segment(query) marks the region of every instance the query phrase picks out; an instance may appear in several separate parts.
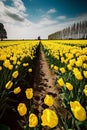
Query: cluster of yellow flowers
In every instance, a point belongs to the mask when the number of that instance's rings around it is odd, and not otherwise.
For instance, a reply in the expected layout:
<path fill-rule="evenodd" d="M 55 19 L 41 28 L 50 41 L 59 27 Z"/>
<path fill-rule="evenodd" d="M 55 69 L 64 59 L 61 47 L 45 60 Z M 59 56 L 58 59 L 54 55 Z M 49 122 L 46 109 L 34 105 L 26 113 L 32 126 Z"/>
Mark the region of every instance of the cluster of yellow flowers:
<path fill-rule="evenodd" d="M 82 80 L 83 78 L 81 74 L 81 73 L 78 68 L 74 68 L 73 71 L 73 72 L 75 76 L 78 80 Z"/>
<path fill-rule="evenodd" d="M 43 126 L 47 126 L 51 128 L 53 128 L 57 126 L 58 124 L 58 117 L 55 111 L 52 110 L 48 108 L 44 109 L 46 110 L 43 110 L 41 117 L 42 122 L 41 125 Z M 34 127 L 38 127 L 36 126 L 40 123 L 39 122 L 37 115 L 33 113 L 30 113 L 29 115 L 28 122 L 29 124 L 27 125 L 31 128 Z M 17 106 L 18 113 L 19 111 L 20 116 L 24 116 L 28 113 L 27 108 L 25 104 L 26 103 L 19 103 L 18 108 Z M 51 95 L 46 95 L 45 99 L 44 97 L 44 102 L 48 107 L 49 105 L 49 107 L 54 105 L 54 101 L 53 97 L 49 96 Z M 27 89 L 25 93 L 26 93 L 26 97 L 29 99 L 32 99 L 33 98 L 32 94 L 33 96 L 33 89 L 31 88 L 29 89 Z M 29 92 L 30 90 L 30 94 Z"/>
<path fill-rule="evenodd" d="M 79 41 L 71 40 L 62 40 L 56 41 L 58 40 L 46 41 L 47 40 L 43 41 L 42 42 L 44 50 L 46 49 L 45 55 L 49 58 L 50 68 L 54 70 L 54 71 L 57 75 L 56 82 L 61 88 L 61 90 L 63 90 L 65 97 L 61 98 L 65 100 L 68 105 L 68 107 L 66 106 L 67 109 L 69 106 L 73 116 L 73 118 L 77 119 L 77 120 L 82 122 L 86 120 L 87 118 L 86 112 L 86 108 L 87 106 L 83 106 L 80 101 L 81 99 L 80 95 L 84 97 L 81 98 L 85 98 L 82 101 L 84 101 L 87 96 L 87 82 L 86 84 L 87 76 L 87 47 L 83 48 L 80 47 L 80 45 L 84 45 L 85 42 L 87 46 L 87 42 L 86 40 L 82 41 L 78 40 Z M 19 84 L 18 85 L 19 79 L 21 83 L 21 77 L 28 73 L 31 75 L 33 70 L 31 65 L 30 64 L 28 60 L 30 60 L 32 61 L 35 56 L 36 48 L 38 45 L 38 41 L 16 41 L 5 43 L 8 41 L 6 41 L 2 43 L 3 45 L 0 49 L 0 75 L 1 73 L 0 80 L 0 84 L 2 88 L 2 91 L 5 90 L 3 94 L 6 92 L 10 93 L 11 92 L 16 95 L 20 93 L 22 93 L 22 89 L 21 84 Z M 55 127 L 59 125 L 59 118 L 55 111 L 53 110 L 52 109 L 54 105 L 54 100 L 52 96 L 48 95 L 46 95 L 44 99 L 44 103 L 49 107 L 45 109 L 44 109 L 40 118 L 41 118 L 41 125 L 43 126 L 47 126 L 55 129 Z M 17 109 L 19 115 L 25 118 L 28 114 L 28 124 L 27 124 L 29 128 L 36 127 L 38 127 L 39 123 L 39 118 L 33 111 L 32 113 L 31 108 L 33 107 L 27 108 L 27 104 L 22 101 L 18 104 Z M 31 105 L 31 101 L 33 97 L 34 93 L 34 92 L 33 88 L 29 86 L 29 87 L 25 88 L 24 94 L 25 98 L 30 102 L 29 106 Z M 27 56 L 29 58 L 27 61 Z M 12 44 L 16 43 L 15 44 L 15 45 Z M 50 59 L 51 56 L 51 61 Z"/>
<path fill-rule="evenodd" d="M 0 61 L 3 61 L 3 63 L 0 68 L 2 67 L 2 65 L 7 68 L 11 70 L 12 70 L 14 65 L 16 65 L 16 67 L 21 64 L 21 62 L 23 58 L 28 56 L 29 57 L 32 59 L 34 58 L 35 50 L 36 47 L 33 47 L 39 44 L 38 43 L 37 41 L 33 42 L 32 43 L 31 45 L 31 41 L 26 41 L 26 43 L 23 41 L 19 41 L 19 42 L 17 41 L 10 43 L 14 45 L 9 46 L 9 42 L 8 41 L 6 42 L 5 40 L 5 45 L 6 47 L 3 46 L 3 48 L 0 48 Z M 23 63 L 23 66 L 27 66 L 30 64 L 28 63 Z M 14 43 L 16 44 L 13 44 Z"/>
<path fill-rule="evenodd" d="M 0 105 L 3 104 L 2 108 L 0 108 L 0 111 L 6 111 L 4 110 L 7 104 L 7 102 L 9 107 L 8 99 L 9 100 L 10 98 L 14 98 L 13 100 L 18 100 L 19 97 L 20 99 L 20 94 L 21 96 L 23 92 L 23 88 L 22 86 L 26 87 L 27 88 L 26 90 L 25 93 L 26 100 L 29 99 L 31 99 L 33 96 L 33 89 L 29 87 L 28 89 L 27 87 L 28 87 L 26 79 L 26 75 L 32 76 L 33 67 L 32 69 L 33 60 L 36 55 L 36 49 L 39 43 L 37 42 L 39 41 L 4 41 L 0 43 L 0 95 L 1 93 L 0 100 Z M 20 103 L 17 108 L 21 116 L 24 116 L 27 112 L 28 111 L 25 104 L 24 103 Z M 29 86 L 30 86 L 29 82 L 28 81 Z M 32 118 L 32 116 L 29 117 Z M 31 122 L 30 124 L 32 125 Z M 12 99 L 10 100 L 12 101 Z"/>
<path fill-rule="evenodd" d="M 60 94 L 61 96 L 63 92 L 64 94 L 62 100 L 64 99 L 64 101 L 66 100 L 65 104 L 69 105 L 69 101 L 70 103 L 70 107 L 73 114 L 76 119 L 80 121 L 83 121 L 87 119 L 86 112 L 86 103 L 84 107 L 80 104 L 80 100 L 84 102 L 85 102 L 85 96 L 87 96 L 87 82 L 86 84 L 87 76 L 87 40 L 51 40 L 48 41 L 43 41 L 43 46 L 45 50 L 45 53 L 49 61 L 50 67 L 52 69 L 53 69 L 57 76 L 56 80 L 58 85 L 60 86 L 63 91 L 62 90 Z M 75 99 L 75 98 L 79 101 L 74 101 Z M 80 47 L 80 46 L 84 46 L 85 47 Z M 78 96 L 82 95 L 81 96 L 81 97 Z M 67 106 L 65 107 L 68 108 Z M 64 96 L 65 94 L 65 98 Z M 83 114 L 80 114 L 81 113 Z"/>
<path fill-rule="evenodd" d="M 29 42 L 28 40 L 25 44 L 20 42 L 20 44 L 17 43 L 17 42 L 13 42 L 16 43 L 14 46 L 12 41 L 12 45 L 11 42 L 10 42 L 7 47 L 4 47 L 4 42 L 3 44 L 3 48 L 0 48 L 0 69 L 1 73 L 4 73 L 4 70 L 9 73 L 6 77 L 5 86 L 5 90 L 9 92 L 7 93 L 14 93 L 16 95 L 20 94 L 18 93 L 22 93 L 22 89 L 21 84 L 19 84 L 17 85 L 18 80 L 21 79 L 21 74 L 23 70 L 28 70 L 25 72 L 30 73 L 33 71 L 31 66 L 29 62 L 25 62 L 22 60 L 26 57 L 28 57 L 32 60 L 34 58 L 35 50 L 36 52 L 36 47 L 33 47 L 38 45 L 37 42 L 31 43 L 33 44 L 27 43 Z M 24 118 L 28 116 L 26 115 L 30 116 L 28 118 L 28 125 L 30 128 L 35 127 L 37 127 L 39 123 L 39 119 L 37 115 L 33 112 L 31 110 L 32 107 L 27 108 L 27 104 L 22 101 L 18 104 L 17 109 L 17 110 L 20 116 L 24 117 Z M 43 111 L 41 117 L 42 122 L 41 123 L 42 126 L 47 126 L 51 128 L 53 128 L 57 126 L 58 124 L 58 117 L 55 111 L 48 108 L 44 110 Z M 30 103 L 29 107 L 31 104 L 31 100 L 33 97 L 33 89 L 30 87 L 25 90 L 25 95 L 24 95 L 29 102 Z M 54 100 L 52 96 L 46 95 L 46 97 L 44 99 L 44 103 L 49 107 L 53 106 L 54 102 Z M 57 68 L 55 65 L 55 70 L 57 70 Z M 10 45 L 12 46 L 9 46 Z M 23 74 L 24 76 L 24 73 Z"/>
<path fill-rule="evenodd" d="M 48 50 L 48 52 L 46 52 L 47 57 L 48 56 L 50 55 L 56 59 L 56 64 L 52 62 L 52 59 L 51 62 L 50 68 L 53 69 L 55 70 L 53 71 L 61 72 L 63 74 L 68 72 L 66 71 L 71 71 L 74 75 L 77 80 L 82 80 L 83 78 L 87 79 L 87 47 L 83 48 L 82 48 L 79 46 L 87 43 L 87 40 L 83 41 L 85 40 L 54 40 L 50 41 L 51 40 L 47 41 L 44 41 L 42 42 L 44 47 L 44 49 Z M 59 81 L 57 81 L 62 83 L 61 84 L 59 83 L 60 87 L 62 85 L 63 87 L 64 83 L 63 79 L 62 79 Z M 69 45 L 71 44 L 75 44 L 74 43 L 76 44 L 73 46 Z M 50 58 L 49 59 L 50 61 Z M 65 67 L 62 67 L 63 66 Z"/>

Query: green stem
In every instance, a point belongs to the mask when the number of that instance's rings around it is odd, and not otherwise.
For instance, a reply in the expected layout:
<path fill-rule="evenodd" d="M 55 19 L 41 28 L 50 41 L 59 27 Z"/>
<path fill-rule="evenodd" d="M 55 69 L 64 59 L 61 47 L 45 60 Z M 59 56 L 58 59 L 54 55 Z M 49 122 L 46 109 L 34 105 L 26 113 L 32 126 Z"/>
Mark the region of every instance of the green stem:
<path fill-rule="evenodd" d="M 59 125 L 58 124 L 59 129 L 62 130 L 61 126 Z"/>
<path fill-rule="evenodd" d="M 65 125 L 61 117 L 60 120 L 61 126 L 59 123 L 58 128 L 59 126 L 60 130 L 62 130 L 61 125 L 64 125 L 62 126 L 64 130 L 65 128 L 66 130 Z M 57 108 L 54 106 L 53 106 L 55 109 L 58 115 L 59 115 Z"/>
<path fill-rule="evenodd" d="M 27 126 L 28 124 L 26 117 L 27 116 L 24 116 L 24 120 L 26 124 Z"/>

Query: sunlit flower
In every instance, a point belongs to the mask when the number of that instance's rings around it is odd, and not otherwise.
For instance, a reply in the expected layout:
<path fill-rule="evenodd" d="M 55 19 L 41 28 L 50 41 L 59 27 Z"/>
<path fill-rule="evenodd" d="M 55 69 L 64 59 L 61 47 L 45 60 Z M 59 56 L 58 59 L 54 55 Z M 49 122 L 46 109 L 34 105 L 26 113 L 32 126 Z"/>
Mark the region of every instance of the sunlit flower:
<path fill-rule="evenodd" d="M 73 71 L 75 76 L 78 80 L 82 80 L 83 78 L 83 77 L 81 73 L 78 68 L 74 68 Z"/>
<path fill-rule="evenodd" d="M 60 68 L 61 73 L 65 73 L 66 72 L 65 68 L 61 67 L 63 68 Z"/>
<path fill-rule="evenodd" d="M 23 63 L 24 68 L 25 67 L 29 66 L 29 63 Z"/>
<path fill-rule="evenodd" d="M 30 68 L 29 67 L 28 72 L 32 72 L 32 68 Z"/>
<path fill-rule="evenodd" d="M 48 95 L 46 95 L 46 97 L 44 99 L 44 103 L 49 106 L 52 106 L 54 104 L 54 100 L 52 96 Z"/>
<path fill-rule="evenodd" d="M 72 67 L 69 63 L 67 66 L 68 70 L 72 70 Z"/>
<path fill-rule="evenodd" d="M 0 66 L 0 72 L 2 70 L 2 66 Z"/>
<path fill-rule="evenodd" d="M 83 91 L 86 97 L 87 95 L 87 86 L 86 84 L 83 90 Z"/>
<path fill-rule="evenodd" d="M 71 59 L 69 62 L 71 66 L 74 66 L 75 62 L 76 62 L 75 59 Z"/>
<path fill-rule="evenodd" d="M 58 124 L 58 117 L 54 111 L 49 109 L 45 109 L 44 111 L 43 109 L 43 113 L 41 117 L 42 123 L 41 125 L 44 126 L 49 126 L 47 127 L 53 128 L 57 126 Z"/>
<path fill-rule="evenodd" d="M 20 65 L 22 63 L 19 61 L 17 61 L 17 65 Z"/>
<path fill-rule="evenodd" d="M 12 75 L 13 78 L 17 78 L 19 74 L 18 71 L 14 71 Z"/>
<path fill-rule="evenodd" d="M 57 81 L 60 86 L 64 86 L 64 83 L 63 78 L 58 79 Z"/>
<path fill-rule="evenodd" d="M 58 69 L 58 67 L 56 66 L 54 66 L 54 70 L 57 71 Z"/>
<path fill-rule="evenodd" d="M 87 63 L 83 63 L 83 68 L 87 70 Z"/>
<path fill-rule="evenodd" d="M 3 52 L 3 55 L 0 56 L 0 60 L 1 60 L 5 61 L 6 59 L 6 54 L 5 56 Z"/>
<path fill-rule="evenodd" d="M 9 70 L 12 70 L 13 69 L 13 65 L 10 64 L 8 67 Z"/>
<path fill-rule="evenodd" d="M 66 82 L 66 86 L 69 91 L 72 91 L 73 89 L 73 85 L 72 87 L 71 83 Z"/>
<path fill-rule="evenodd" d="M 29 127 L 36 127 L 38 124 L 38 120 L 37 116 L 33 113 L 32 112 L 29 116 Z"/>
<path fill-rule="evenodd" d="M 13 82 L 12 81 L 8 81 L 5 86 L 6 89 L 10 89 L 13 85 Z"/>
<path fill-rule="evenodd" d="M 83 74 L 86 79 L 87 77 L 87 71 L 83 71 Z"/>
<path fill-rule="evenodd" d="M 14 94 L 17 94 L 21 92 L 21 88 L 19 86 L 13 90 Z"/>
<path fill-rule="evenodd" d="M 20 116 L 24 116 L 27 112 L 27 108 L 25 104 L 23 103 L 19 103 L 18 107 L 17 108 L 18 111 Z"/>
<path fill-rule="evenodd" d="M 52 70 L 54 66 L 52 63 L 50 67 Z"/>
<path fill-rule="evenodd" d="M 83 63 L 82 60 L 83 59 L 78 59 L 75 63 L 77 67 L 81 67 Z"/>
<path fill-rule="evenodd" d="M 4 65 L 7 69 L 9 66 L 10 65 L 11 65 L 10 61 L 6 59 L 3 64 L 3 67 Z"/>
<path fill-rule="evenodd" d="M 6 59 L 3 64 L 3 66 L 9 69 L 10 70 L 12 70 L 13 66 L 12 64 L 11 66 L 10 60 Z"/>
<path fill-rule="evenodd" d="M 77 120 L 82 121 L 86 120 L 86 111 L 85 110 L 80 103 L 81 102 L 76 101 L 72 101 L 74 102 L 70 101 L 70 105 L 72 112 L 74 116 Z"/>
<path fill-rule="evenodd" d="M 61 63 L 64 63 L 65 61 L 64 57 L 61 57 Z"/>
<path fill-rule="evenodd" d="M 25 92 L 26 94 L 27 99 L 31 99 L 33 96 L 33 89 L 31 88 L 27 88 Z"/>

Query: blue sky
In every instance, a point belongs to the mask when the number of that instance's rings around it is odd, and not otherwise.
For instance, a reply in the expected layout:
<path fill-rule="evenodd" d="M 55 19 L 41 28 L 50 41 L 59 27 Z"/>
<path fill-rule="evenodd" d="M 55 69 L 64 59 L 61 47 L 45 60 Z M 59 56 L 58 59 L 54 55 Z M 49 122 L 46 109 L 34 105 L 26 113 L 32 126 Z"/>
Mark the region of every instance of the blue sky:
<path fill-rule="evenodd" d="M 57 31 L 61 30 L 66 27 L 71 25 L 74 23 L 79 22 L 85 20 L 87 20 L 87 7 L 86 9 L 87 4 L 87 0 L 0 0 L 0 22 L 3 23 L 7 31 L 8 39 L 35 39 L 39 36 L 41 36 L 42 40 L 44 38 L 48 38 L 48 35 Z"/>

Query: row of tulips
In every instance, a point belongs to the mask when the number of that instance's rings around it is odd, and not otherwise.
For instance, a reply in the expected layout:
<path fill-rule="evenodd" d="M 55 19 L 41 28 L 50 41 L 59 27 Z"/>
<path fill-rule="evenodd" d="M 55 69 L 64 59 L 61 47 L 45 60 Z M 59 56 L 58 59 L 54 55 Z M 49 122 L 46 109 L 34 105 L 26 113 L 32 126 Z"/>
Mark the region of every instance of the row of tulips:
<path fill-rule="evenodd" d="M 16 122 L 18 121 L 13 121 L 15 122 L 12 126 L 11 123 L 10 117 L 13 116 L 13 118 L 16 117 L 17 120 L 20 118 L 17 113 L 18 113 L 17 110 L 20 111 L 20 108 L 21 110 L 21 114 L 19 115 L 23 115 L 24 112 L 22 111 L 27 111 L 25 110 L 27 109 L 23 110 L 21 108 L 25 106 L 20 105 L 25 103 L 22 102 L 29 103 L 26 98 L 32 98 L 28 96 L 28 93 L 32 94 L 33 93 L 31 87 L 33 83 L 33 70 L 35 66 L 34 65 L 34 60 L 36 56 L 36 50 L 38 46 L 38 41 L 30 42 L 32 41 L 26 41 L 26 44 L 25 41 L 12 41 L 13 45 L 12 43 L 11 45 L 11 41 L 5 41 L 6 44 L 5 45 L 2 43 L 0 44 L 3 44 L 1 48 L 0 49 L 0 124 L 11 125 L 12 128 L 13 126 L 14 128 L 14 124 L 18 123 Z M 2 120 L 5 118 L 4 117 L 8 119 L 6 120 Z M 10 110 L 10 114 L 9 116 L 8 114 Z M 1 126 L 0 128 L 2 128 L 2 125 L 0 125 Z M 7 117 L 4 116 L 8 115 Z M 29 105 L 28 105 L 29 107 L 31 106 Z"/>
<path fill-rule="evenodd" d="M 47 106 L 47 108 L 43 110 L 40 117 L 38 117 L 37 113 L 35 113 L 33 106 L 34 91 L 33 84 L 34 73 L 35 67 L 35 63 L 34 61 L 37 55 L 35 55 L 39 52 L 37 50 L 39 46 L 39 41 L 32 41 L 32 45 L 30 41 L 21 41 L 19 45 L 17 42 L 19 41 L 15 41 L 15 45 L 5 41 L 6 43 L 5 47 L 3 43 L 3 45 L 0 49 L 0 129 L 2 129 L 2 125 L 1 124 L 7 125 L 12 129 L 14 129 L 15 126 L 15 130 L 17 129 L 22 130 L 20 129 L 29 130 L 40 130 L 44 127 L 48 127 L 55 130 L 56 127 L 60 127 L 59 122 L 59 118 L 55 109 L 55 112 L 52 108 L 54 105 L 54 99 L 50 95 L 46 95 L 46 96 L 44 99 L 44 104 L 48 105 Z M 4 126 L 3 125 L 3 129 L 9 129 Z M 9 117 L 13 116 L 12 117 L 12 118 Z M 2 120 L 5 119 L 7 120 Z M 43 128 L 46 129 L 48 128 Z"/>
<path fill-rule="evenodd" d="M 76 41 L 77 45 L 69 45 L 62 43 L 62 40 L 57 42 L 56 40 L 56 42 L 52 40 L 53 41 L 44 41 L 42 42 L 44 51 L 48 61 L 50 69 L 54 70 L 54 71 L 56 75 L 56 82 L 55 82 L 60 88 L 61 89 L 60 96 L 62 103 L 62 105 L 67 111 L 66 119 L 63 119 L 63 117 L 60 121 L 62 125 L 62 126 L 65 130 L 69 129 L 76 130 L 82 130 L 87 129 L 87 47 L 83 48 L 84 47 L 80 46 L 78 41 Z M 69 41 L 67 42 L 72 44 L 73 41 Z M 85 42 L 86 42 L 87 45 L 87 39 Z"/>
<path fill-rule="evenodd" d="M 71 46 L 75 45 L 76 46 L 87 47 L 87 40 L 62 40 L 62 43 L 61 40 L 47 40 L 50 42 L 56 43 L 64 45 L 64 44 L 69 45 L 73 45 Z M 44 39 L 43 41 L 45 42 Z"/>

